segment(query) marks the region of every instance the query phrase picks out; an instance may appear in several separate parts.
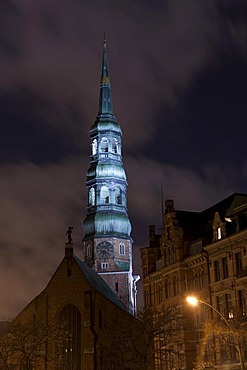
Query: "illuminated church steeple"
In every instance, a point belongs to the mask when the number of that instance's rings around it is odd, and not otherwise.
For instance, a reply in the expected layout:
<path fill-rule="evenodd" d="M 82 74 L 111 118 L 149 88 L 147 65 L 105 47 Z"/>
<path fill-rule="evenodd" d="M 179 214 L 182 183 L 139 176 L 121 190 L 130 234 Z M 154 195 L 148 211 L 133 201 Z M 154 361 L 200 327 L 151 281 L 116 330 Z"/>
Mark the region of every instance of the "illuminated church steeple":
<path fill-rule="evenodd" d="M 83 223 L 84 229 L 83 247 L 85 260 L 87 264 L 100 274 L 112 289 L 119 297 L 128 309 L 133 311 L 134 301 L 132 266 L 132 252 L 131 225 L 128 217 L 127 208 L 127 184 L 125 171 L 123 165 L 121 152 L 122 140 L 122 132 L 120 126 L 116 121 L 113 111 L 110 82 L 109 78 L 107 58 L 106 41 L 104 41 L 102 70 L 98 114 L 94 123 L 89 131 L 91 143 L 91 159 L 86 182 L 88 198 L 87 213 L 86 217 Z"/>

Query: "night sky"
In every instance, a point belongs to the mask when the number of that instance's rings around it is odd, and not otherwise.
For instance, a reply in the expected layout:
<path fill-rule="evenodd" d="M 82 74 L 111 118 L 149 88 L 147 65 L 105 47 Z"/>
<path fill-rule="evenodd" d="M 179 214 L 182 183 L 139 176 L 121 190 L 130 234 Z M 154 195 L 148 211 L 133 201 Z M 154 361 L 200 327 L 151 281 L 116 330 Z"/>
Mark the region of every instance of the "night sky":
<path fill-rule="evenodd" d="M 155 224 L 158 230 L 161 223 L 161 183 L 165 199 L 174 199 L 177 209 L 200 211 L 235 192 L 247 192 L 247 103 L 247 2 L 235 0 L 95 0 L 0 0 L 0 115 L 1 123 L 0 148 L 0 319 L 10 319 L 45 287 L 64 254 L 65 234 L 68 226 L 74 226 L 73 240 L 76 254 L 81 257 L 82 222 L 86 208 L 86 171 L 89 167 L 90 153 L 89 129 L 97 115 L 104 31 L 107 35 L 107 45 L 114 113 L 123 130 L 123 158 L 128 180 L 128 209 L 133 228 L 135 267 L 138 273 L 139 259 L 139 248 L 148 244 L 148 224 Z"/>

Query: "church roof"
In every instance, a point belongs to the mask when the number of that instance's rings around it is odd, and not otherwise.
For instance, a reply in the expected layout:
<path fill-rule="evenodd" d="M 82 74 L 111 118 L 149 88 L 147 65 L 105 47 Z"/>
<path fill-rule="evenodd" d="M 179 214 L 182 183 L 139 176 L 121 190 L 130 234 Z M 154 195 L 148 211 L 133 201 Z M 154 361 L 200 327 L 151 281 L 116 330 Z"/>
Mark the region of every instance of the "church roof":
<path fill-rule="evenodd" d="M 99 293 L 107 299 L 109 300 L 120 308 L 126 311 L 127 311 L 125 307 L 114 292 L 111 289 L 105 281 L 92 269 L 84 262 L 74 255 L 72 257 L 77 264 L 84 275 L 90 286 L 97 290 L 98 294 Z"/>

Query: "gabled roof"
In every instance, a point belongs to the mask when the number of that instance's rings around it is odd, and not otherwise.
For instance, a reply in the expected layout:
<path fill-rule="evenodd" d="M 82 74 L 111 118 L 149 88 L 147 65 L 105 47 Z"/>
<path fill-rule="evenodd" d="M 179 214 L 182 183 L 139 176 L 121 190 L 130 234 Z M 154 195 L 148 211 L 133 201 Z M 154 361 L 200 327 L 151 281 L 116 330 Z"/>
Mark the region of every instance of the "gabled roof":
<path fill-rule="evenodd" d="M 92 269 L 84 262 L 74 255 L 72 257 L 84 275 L 86 279 L 92 288 L 93 287 L 99 293 L 104 297 L 109 300 L 123 310 L 127 312 L 127 310 L 117 296 L 111 289 L 105 281 Z"/>
<path fill-rule="evenodd" d="M 192 240 L 196 240 L 201 238 L 205 238 L 205 242 L 209 241 L 210 236 L 208 235 L 212 233 L 212 228 L 214 217 L 216 212 L 218 212 L 220 217 L 223 222 L 225 221 L 225 217 L 233 217 L 247 208 L 247 194 L 241 193 L 234 193 L 221 201 L 206 209 L 200 212 L 191 212 L 176 210 L 176 216 L 178 220 L 178 224 L 183 228 L 184 234 L 190 236 Z"/>

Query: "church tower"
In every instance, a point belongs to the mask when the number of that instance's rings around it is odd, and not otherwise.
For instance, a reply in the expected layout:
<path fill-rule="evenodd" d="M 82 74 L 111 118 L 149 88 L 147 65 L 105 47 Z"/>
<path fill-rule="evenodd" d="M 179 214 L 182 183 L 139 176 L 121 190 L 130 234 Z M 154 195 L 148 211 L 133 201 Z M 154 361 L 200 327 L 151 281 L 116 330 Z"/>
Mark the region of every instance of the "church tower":
<path fill-rule="evenodd" d="M 117 123 L 113 112 L 110 81 L 108 71 L 106 41 L 104 41 L 103 50 L 103 57 L 98 114 L 94 123 L 89 131 L 91 143 L 91 159 L 86 181 L 88 200 L 86 217 L 83 223 L 84 231 L 83 245 L 85 262 L 92 268 L 103 278 L 131 313 L 134 309 L 135 294 L 133 290 L 134 285 L 132 271 L 132 252 L 131 225 L 128 217 L 127 208 L 127 184 L 125 171 L 123 166 L 121 150 L 122 148 L 122 133 L 120 125 Z"/>

